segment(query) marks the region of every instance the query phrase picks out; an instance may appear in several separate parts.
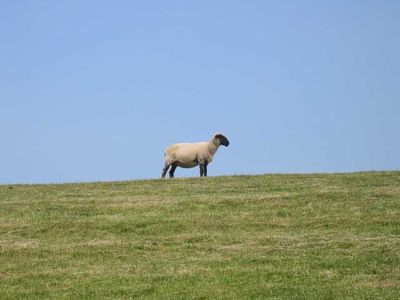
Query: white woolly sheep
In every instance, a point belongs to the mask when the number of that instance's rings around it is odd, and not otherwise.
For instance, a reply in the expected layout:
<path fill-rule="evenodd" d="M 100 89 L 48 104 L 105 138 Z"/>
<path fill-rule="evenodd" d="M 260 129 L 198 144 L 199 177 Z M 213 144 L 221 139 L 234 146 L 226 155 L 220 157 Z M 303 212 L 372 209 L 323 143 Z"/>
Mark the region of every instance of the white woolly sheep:
<path fill-rule="evenodd" d="M 187 143 L 174 144 L 166 148 L 164 153 L 165 159 L 165 165 L 162 171 L 162 178 L 164 178 L 170 166 L 171 168 L 169 174 L 170 178 L 173 178 L 176 167 L 191 168 L 199 165 L 200 169 L 200 176 L 207 176 L 207 166 L 212 160 L 220 145 L 229 146 L 229 141 L 222 133 L 216 133 L 209 142 Z"/>

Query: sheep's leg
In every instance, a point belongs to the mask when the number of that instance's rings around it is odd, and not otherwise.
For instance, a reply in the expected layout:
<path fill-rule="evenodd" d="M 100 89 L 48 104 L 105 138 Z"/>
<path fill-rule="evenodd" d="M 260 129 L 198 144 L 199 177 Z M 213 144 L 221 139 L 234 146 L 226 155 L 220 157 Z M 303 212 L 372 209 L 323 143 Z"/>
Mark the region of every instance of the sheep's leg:
<path fill-rule="evenodd" d="M 202 162 L 202 164 L 199 164 L 200 170 L 200 177 L 203 177 L 204 175 L 205 170 L 205 166 Z"/>
<path fill-rule="evenodd" d="M 199 163 L 200 171 L 200 177 L 207 177 L 207 168 L 208 162 L 206 161 L 203 163 Z"/>
<path fill-rule="evenodd" d="M 165 164 L 165 165 L 162 171 L 162 175 L 161 178 L 165 178 L 166 173 L 171 165 L 172 164 L 166 163 Z"/>
<path fill-rule="evenodd" d="M 172 163 L 171 171 L 170 169 L 169 176 L 170 178 L 174 178 L 174 173 L 177 166 L 175 163 L 173 165 Z"/>

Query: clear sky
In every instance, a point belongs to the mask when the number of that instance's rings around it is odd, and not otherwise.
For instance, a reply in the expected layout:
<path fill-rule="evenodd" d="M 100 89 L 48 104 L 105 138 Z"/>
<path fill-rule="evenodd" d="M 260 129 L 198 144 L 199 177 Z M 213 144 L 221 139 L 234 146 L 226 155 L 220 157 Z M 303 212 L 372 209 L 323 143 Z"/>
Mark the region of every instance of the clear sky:
<path fill-rule="evenodd" d="M 208 140 L 215 132 L 223 132 L 232 142 L 228 148 L 221 147 L 208 171 L 210 176 L 238 174 L 333 172 L 400 169 L 400 1 L 232 1 L 0 1 L 0 183 L 42 183 L 122 180 L 160 177 L 163 164 L 163 149 L 171 143 Z M 198 176 L 196 169 L 177 169 L 176 177 Z"/>

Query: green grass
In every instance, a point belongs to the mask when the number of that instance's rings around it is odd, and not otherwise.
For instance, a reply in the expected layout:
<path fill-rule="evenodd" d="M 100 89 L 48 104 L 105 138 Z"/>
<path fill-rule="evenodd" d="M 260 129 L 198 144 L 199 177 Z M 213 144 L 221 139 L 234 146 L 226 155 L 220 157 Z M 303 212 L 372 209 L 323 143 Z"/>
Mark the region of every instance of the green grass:
<path fill-rule="evenodd" d="M 0 186 L 0 299 L 91 299 L 114 298 L 210 299 L 279 298 L 312 299 L 400 299 L 400 172 L 375 172 L 377 173 L 242 176 L 77 184 Z"/>

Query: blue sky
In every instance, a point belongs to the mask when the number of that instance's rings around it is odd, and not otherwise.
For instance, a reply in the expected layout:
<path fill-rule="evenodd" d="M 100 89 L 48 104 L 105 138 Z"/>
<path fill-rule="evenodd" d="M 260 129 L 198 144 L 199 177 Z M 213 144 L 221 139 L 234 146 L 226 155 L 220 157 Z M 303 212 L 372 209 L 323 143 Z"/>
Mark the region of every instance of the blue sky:
<path fill-rule="evenodd" d="M 231 142 L 229 148 L 221 148 L 209 168 L 209 176 L 237 174 L 333 172 L 400 169 L 400 1 L 358 1 L 1 1 L 0 10 L 0 183 L 41 183 L 159 178 L 163 165 L 163 150 L 170 143 L 208 140 L 216 132 L 224 132 Z M 176 177 L 198 176 L 197 169 L 177 169 Z"/>

